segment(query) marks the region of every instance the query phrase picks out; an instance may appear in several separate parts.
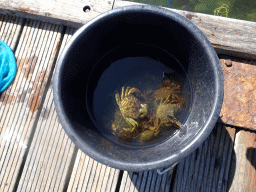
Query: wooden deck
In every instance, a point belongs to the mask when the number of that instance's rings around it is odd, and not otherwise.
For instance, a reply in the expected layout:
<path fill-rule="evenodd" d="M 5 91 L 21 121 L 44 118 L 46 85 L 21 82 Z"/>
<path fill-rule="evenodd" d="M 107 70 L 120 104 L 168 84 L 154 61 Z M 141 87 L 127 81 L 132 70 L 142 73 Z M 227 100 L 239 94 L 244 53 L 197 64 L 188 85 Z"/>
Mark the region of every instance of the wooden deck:
<path fill-rule="evenodd" d="M 162 175 L 158 175 L 156 171 L 132 172 L 123 171 L 108 167 L 95 161 L 79 150 L 70 140 L 65 133 L 60 124 L 54 107 L 51 80 L 58 55 L 76 29 L 71 27 L 45 22 L 4 15 L 0 15 L 0 38 L 8 44 L 14 51 L 17 62 L 17 74 L 11 86 L 1 94 L 0 99 L 0 192 L 9 191 L 29 192 L 40 191 L 66 191 L 70 192 L 77 191 L 127 192 L 144 191 L 162 191 L 166 192 L 173 191 L 181 192 L 186 191 L 213 191 L 256 192 L 256 133 L 246 127 L 238 127 L 218 122 L 207 140 L 195 151 L 183 160 L 173 169 Z M 229 55 L 224 57 L 236 60 Z"/>

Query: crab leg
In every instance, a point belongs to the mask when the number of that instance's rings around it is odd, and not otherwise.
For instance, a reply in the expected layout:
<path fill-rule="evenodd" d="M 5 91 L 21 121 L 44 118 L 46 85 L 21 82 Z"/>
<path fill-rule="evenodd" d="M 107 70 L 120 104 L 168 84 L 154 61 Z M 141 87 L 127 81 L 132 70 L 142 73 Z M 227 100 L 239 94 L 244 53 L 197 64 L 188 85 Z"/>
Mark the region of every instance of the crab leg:
<path fill-rule="evenodd" d="M 137 94 L 142 95 L 140 91 L 136 88 L 133 88 L 129 89 L 128 95 L 132 94 L 133 93 L 139 93 Z"/>
<path fill-rule="evenodd" d="M 161 123 L 161 121 L 159 117 L 156 122 L 157 124 L 156 129 L 154 131 L 154 135 L 157 136 L 160 131 Z"/>
<path fill-rule="evenodd" d="M 120 100 L 118 92 L 117 94 L 116 92 L 115 97 L 116 101 L 118 105 L 119 107 L 120 105 Z"/>
<path fill-rule="evenodd" d="M 124 98 L 124 87 L 122 87 L 121 98 L 121 102 Z"/>
<path fill-rule="evenodd" d="M 133 127 L 131 131 L 133 131 L 138 125 L 138 124 L 134 119 L 130 118 L 125 118 L 125 119 L 127 123 L 132 125 Z"/>
<path fill-rule="evenodd" d="M 128 93 L 130 89 L 130 87 L 127 87 L 125 92 L 125 96 L 126 98 L 129 94 Z"/>

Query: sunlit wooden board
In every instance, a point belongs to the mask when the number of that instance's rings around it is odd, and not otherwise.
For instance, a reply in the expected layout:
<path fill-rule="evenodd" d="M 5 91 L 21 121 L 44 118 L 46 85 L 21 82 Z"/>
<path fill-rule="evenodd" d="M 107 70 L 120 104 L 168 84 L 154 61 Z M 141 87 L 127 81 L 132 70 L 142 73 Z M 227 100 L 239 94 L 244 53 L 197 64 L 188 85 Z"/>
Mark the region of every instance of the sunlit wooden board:
<path fill-rule="evenodd" d="M 149 192 L 153 191 L 164 192 L 169 192 L 170 188 L 170 184 L 172 177 L 173 169 L 172 169 L 167 172 L 161 175 L 157 174 L 157 170 L 137 172 L 130 172 L 124 171 L 120 187 L 120 192 Z"/>
<path fill-rule="evenodd" d="M 38 21 L 26 20 L 15 54 L 17 61 L 17 73 L 15 79 L 12 84 L 1 96 L 0 109 L 0 113 L 1 117 L 0 122 L 0 155 L 0 191 L 13 191 L 17 186 L 18 179 L 19 175 L 22 170 L 22 166 L 26 159 L 26 151 L 30 143 L 30 140 L 33 135 L 35 126 L 37 124 L 38 116 L 38 112 L 41 106 L 41 102 L 45 96 L 46 87 L 49 82 L 49 77 L 52 72 L 54 60 L 56 59 L 56 53 L 59 48 L 61 38 L 61 34 L 63 30 L 62 26 L 44 23 Z"/>
<path fill-rule="evenodd" d="M 52 87 L 48 91 L 43 107 L 42 112 L 37 123 L 35 132 L 31 146 L 29 150 L 28 154 L 22 173 L 19 183 L 17 191 L 22 191 L 26 192 L 31 191 L 63 191 L 65 184 L 66 180 L 69 180 L 67 176 L 70 166 L 73 164 L 72 159 L 76 154 L 74 145 L 68 137 L 62 128 L 59 122 L 54 106 L 53 100 Z"/>
<path fill-rule="evenodd" d="M 236 130 L 233 128 L 227 127 L 221 124 L 216 124 L 216 125 L 212 132 L 205 142 L 195 151 L 190 155 L 183 160 L 178 163 L 177 168 L 177 172 L 175 176 L 173 190 L 175 192 L 181 192 L 179 191 L 187 192 L 210 191 L 229 191 L 228 179 L 232 179 L 235 177 L 229 173 L 230 164 L 232 155 L 234 155 L 234 151 L 233 147 L 234 143 L 235 133 Z"/>
<path fill-rule="evenodd" d="M 176 9 L 166 8 L 179 14 L 185 17 L 195 24 L 207 37 L 210 41 L 214 47 L 218 54 L 225 54 L 233 56 L 245 58 L 256 59 L 256 22 L 253 22 L 223 17 L 210 15 L 206 14 L 192 12 L 181 10 Z M 127 1 L 116 0 L 114 7 L 120 7 L 130 5 L 144 5 L 138 3 Z"/>
<path fill-rule="evenodd" d="M 67 192 L 77 192 L 81 191 L 94 192 L 115 192 L 117 184 L 120 171 L 120 170 L 109 167 L 98 162 L 90 158 L 80 150 L 78 150 L 78 152 L 72 173 Z"/>
<path fill-rule="evenodd" d="M 113 0 L 39 0 L 0 0 L 0 12 L 10 15 L 29 19 L 33 19 L 56 24 L 79 28 L 83 24 L 87 23 L 91 19 L 103 12 L 112 8 Z M 85 12 L 84 8 L 88 8 Z"/>
<path fill-rule="evenodd" d="M 68 174 L 74 162 L 73 161 L 76 155 L 76 151 L 75 146 L 68 137 L 60 124 L 54 107 L 52 86 L 50 84 L 39 118 L 35 127 L 35 131 L 31 145 L 29 149 L 27 157 L 21 176 L 18 186 L 17 191 L 23 192 L 34 191 L 63 191 L 69 178 Z M 74 32 L 74 29 L 67 28 L 64 35 L 61 48 L 62 50 L 65 45 Z"/>
<path fill-rule="evenodd" d="M 231 166 L 232 170 L 231 171 L 234 176 L 233 181 L 231 178 L 229 181 L 230 188 L 230 192 L 246 191 L 247 192 L 255 192 L 256 190 L 256 141 L 255 143 L 256 137 L 256 133 L 250 131 L 240 130 L 236 135 L 234 148 L 235 152 L 235 157 L 232 158 L 232 161 Z"/>
<path fill-rule="evenodd" d="M 18 36 L 21 31 L 24 20 L 24 19 L 16 17 L 7 16 L 3 15 L 0 15 L 0 39 L 9 45 L 12 50 L 14 51 L 14 49 L 16 46 L 18 42 Z"/>

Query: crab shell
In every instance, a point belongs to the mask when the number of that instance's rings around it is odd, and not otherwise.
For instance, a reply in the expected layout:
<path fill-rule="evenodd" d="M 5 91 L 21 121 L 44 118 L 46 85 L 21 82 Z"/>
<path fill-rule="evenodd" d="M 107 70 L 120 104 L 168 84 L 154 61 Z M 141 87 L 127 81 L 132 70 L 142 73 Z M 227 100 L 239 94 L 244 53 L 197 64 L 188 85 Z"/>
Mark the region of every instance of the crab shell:
<path fill-rule="evenodd" d="M 121 101 L 120 106 L 121 113 L 126 117 L 129 117 L 134 119 L 138 118 L 138 117 L 140 114 L 139 109 L 140 111 L 140 103 L 138 99 L 131 95 L 130 95 L 126 97 Z"/>
<path fill-rule="evenodd" d="M 177 111 L 178 107 L 176 105 L 170 104 L 161 103 L 158 107 L 156 113 L 156 118 L 159 118 L 161 120 L 161 124 L 167 124 L 169 121 L 168 116 L 175 116 L 175 114 Z"/>
<path fill-rule="evenodd" d="M 130 118 L 135 119 L 139 117 L 140 113 L 140 103 L 137 97 L 136 98 L 133 94 L 137 95 L 142 96 L 141 91 L 136 88 L 127 87 L 126 90 L 123 86 L 122 88 L 122 91 L 120 96 L 120 98 L 118 93 L 116 94 L 115 94 L 117 105 L 118 103 L 121 112 L 125 119 L 126 118 Z"/>

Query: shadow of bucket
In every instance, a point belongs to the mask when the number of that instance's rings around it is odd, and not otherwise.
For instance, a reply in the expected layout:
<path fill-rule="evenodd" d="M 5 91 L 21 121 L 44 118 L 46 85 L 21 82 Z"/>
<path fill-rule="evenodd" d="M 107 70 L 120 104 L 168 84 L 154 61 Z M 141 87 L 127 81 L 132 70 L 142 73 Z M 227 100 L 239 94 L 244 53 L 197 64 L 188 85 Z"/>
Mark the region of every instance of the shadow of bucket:
<path fill-rule="evenodd" d="M 202 145 L 189 155 L 180 161 L 178 165 L 175 168 L 168 171 L 161 175 L 159 175 L 157 170 L 134 172 L 128 172 L 123 174 L 122 181 L 120 184 L 120 188 L 124 191 L 130 191 L 135 188 L 139 191 L 170 191 L 174 192 L 183 191 L 188 191 L 193 192 L 213 190 L 214 191 L 229 191 L 235 181 L 234 177 L 236 170 L 236 155 L 234 148 L 235 129 L 225 125 L 221 122 L 216 124 L 208 138 L 202 143 Z"/>

